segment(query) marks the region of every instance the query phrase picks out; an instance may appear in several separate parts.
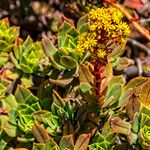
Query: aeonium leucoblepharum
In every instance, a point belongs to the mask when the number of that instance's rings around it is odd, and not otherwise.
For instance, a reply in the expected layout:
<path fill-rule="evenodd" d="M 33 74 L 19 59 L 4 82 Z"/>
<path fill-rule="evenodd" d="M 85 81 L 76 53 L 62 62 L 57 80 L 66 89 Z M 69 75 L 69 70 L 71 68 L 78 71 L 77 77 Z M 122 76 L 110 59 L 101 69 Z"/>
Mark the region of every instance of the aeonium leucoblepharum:
<path fill-rule="evenodd" d="M 89 16 L 88 20 L 90 23 L 90 31 L 85 33 L 81 34 L 78 39 L 77 50 L 76 48 L 77 53 L 81 56 L 83 56 L 84 53 L 88 51 L 91 53 L 91 59 L 93 60 L 97 60 L 106 58 L 107 54 L 113 49 L 110 48 L 112 44 L 120 45 L 123 47 L 124 47 L 126 43 L 126 39 L 129 35 L 130 34 L 130 30 L 128 24 L 122 20 L 124 16 L 121 11 L 113 7 L 109 7 L 107 8 L 100 8 L 94 9 L 89 12 Z"/>

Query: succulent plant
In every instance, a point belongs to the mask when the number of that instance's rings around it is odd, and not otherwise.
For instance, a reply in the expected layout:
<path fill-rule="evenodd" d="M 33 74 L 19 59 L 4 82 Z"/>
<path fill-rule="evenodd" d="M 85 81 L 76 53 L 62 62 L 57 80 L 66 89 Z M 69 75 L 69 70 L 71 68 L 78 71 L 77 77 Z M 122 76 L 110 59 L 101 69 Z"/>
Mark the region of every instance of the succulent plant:
<path fill-rule="evenodd" d="M 4 18 L 6 19 L 0 20 L 0 35 L 1 33 L 0 40 L 0 68 L 9 60 L 9 56 L 8 53 L 13 49 L 15 40 L 17 36 L 18 38 L 19 34 L 19 27 L 15 27 L 15 26 L 10 27 L 10 25 L 8 19 L 9 18 Z"/>
<path fill-rule="evenodd" d="M 122 43 L 128 34 L 128 25 L 121 23 L 120 31 L 116 33 L 119 27 L 120 20 L 117 19 L 120 15 L 119 11 L 113 12 L 114 8 L 102 8 L 93 10 L 89 14 L 80 18 L 75 29 L 73 24 L 65 21 L 58 33 L 58 44 L 48 39 L 35 42 L 29 37 L 24 41 L 20 38 L 16 38 L 13 50 L 10 53 L 10 60 L 3 68 L 0 72 L 0 148 L 4 149 L 21 149 L 44 150 L 48 149 L 57 150 L 77 150 L 118 149 L 119 146 L 132 149 L 143 148 L 149 149 L 150 107 L 149 101 L 150 99 L 150 82 L 149 78 L 137 77 L 126 83 L 123 75 L 113 76 L 113 66 L 120 70 L 124 68 L 118 63 L 127 59 L 118 57 L 123 53 L 122 47 Z M 94 43 L 88 43 L 88 49 L 84 42 L 93 31 L 97 33 L 95 29 L 101 32 L 105 26 L 104 34 L 99 33 L 95 36 L 103 41 L 100 46 Z M 106 26 L 111 13 L 114 15 L 112 21 L 118 27 L 111 30 L 110 26 Z M 102 44 L 106 45 L 113 50 L 111 54 L 104 48 Z M 102 26 L 96 26 L 95 20 L 100 20 Z M 32 85 L 40 78 L 40 84 Z M 115 40 L 118 47 L 114 44 L 108 42 Z M 110 37 L 110 40 L 102 39 L 103 34 L 106 38 Z M 114 40 L 112 35 L 120 34 Z M 99 54 L 99 50 L 104 53 Z M 81 44 L 85 44 L 82 48 Z M 106 19 L 104 13 L 106 13 Z"/>
<path fill-rule="evenodd" d="M 139 142 L 140 142 L 143 149 L 149 149 L 150 147 L 150 134 L 149 136 L 150 132 L 150 127 L 146 126 L 145 126 L 140 130 L 139 137 Z"/>
<path fill-rule="evenodd" d="M 39 74 L 45 71 L 50 65 L 50 64 L 47 57 L 45 55 L 43 51 L 42 45 L 41 42 L 33 42 L 33 40 L 28 36 L 24 43 L 23 40 L 19 38 L 17 38 L 15 43 L 14 50 L 14 51 L 10 53 L 10 56 L 11 60 L 16 68 L 21 70 L 25 73 L 30 73 Z"/>

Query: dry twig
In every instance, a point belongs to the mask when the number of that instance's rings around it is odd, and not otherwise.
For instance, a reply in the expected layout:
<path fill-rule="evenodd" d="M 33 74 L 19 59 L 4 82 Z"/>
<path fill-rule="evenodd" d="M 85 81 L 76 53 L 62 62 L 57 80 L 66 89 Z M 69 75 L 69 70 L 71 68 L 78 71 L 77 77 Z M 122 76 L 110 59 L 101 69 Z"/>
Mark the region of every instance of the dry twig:
<path fill-rule="evenodd" d="M 150 57 L 150 48 L 149 48 L 146 46 L 142 44 L 136 40 L 132 39 L 133 38 L 129 38 L 127 39 L 128 43 L 130 43 L 135 46 L 141 49 L 142 50 L 144 50 Z"/>

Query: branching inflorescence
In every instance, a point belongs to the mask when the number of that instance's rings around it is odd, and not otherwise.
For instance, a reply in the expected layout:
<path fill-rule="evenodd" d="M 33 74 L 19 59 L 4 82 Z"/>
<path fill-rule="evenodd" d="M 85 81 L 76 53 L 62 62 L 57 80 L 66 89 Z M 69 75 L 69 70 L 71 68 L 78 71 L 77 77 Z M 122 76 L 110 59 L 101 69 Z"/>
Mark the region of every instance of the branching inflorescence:
<path fill-rule="evenodd" d="M 91 55 L 91 58 L 95 60 L 96 59 L 102 59 L 106 57 L 108 52 L 112 50 L 111 49 L 112 44 L 122 45 L 123 48 L 126 43 L 126 38 L 129 36 L 130 32 L 129 26 L 128 26 L 126 22 L 123 21 L 123 17 L 124 17 L 120 10 L 117 9 L 113 7 L 108 7 L 110 8 L 98 8 L 94 10 L 94 9 L 89 12 L 90 31 L 89 33 L 85 33 L 80 36 L 79 35 L 79 39 L 77 47 L 77 52 L 82 56 L 86 51 L 90 51 Z"/>

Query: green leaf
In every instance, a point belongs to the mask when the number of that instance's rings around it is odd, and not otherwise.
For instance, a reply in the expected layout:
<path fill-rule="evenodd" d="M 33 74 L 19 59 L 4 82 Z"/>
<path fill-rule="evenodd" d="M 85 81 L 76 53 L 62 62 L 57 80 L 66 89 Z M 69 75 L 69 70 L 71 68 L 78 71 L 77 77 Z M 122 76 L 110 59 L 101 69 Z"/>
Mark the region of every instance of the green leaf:
<path fill-rule="evenodd" d="M 84 24 L 88 22 L 88 16 L 89 18 L 88 14 L 87 14 L 83 16 L 78 20 L 77 25 L 77 26 L 78 31 L 80 27 Z"/>
<path fill-rule="evenodd" d="M 74 139 L 72 134 L 70 135 L 66 135 L 61 138 L 59 145 L 60 145 L 60 149 L 63 150 L 67 149 L 70 150 L 74 150 Z"/>
<path fill-rule="evenodd" d="M 127 85 L 124 87 L 124 91 L 126 91 L 130 88 L 134 89 L 136 91 L 134 93 L 137 95 L 141 93 L 141 90 L 148 79 L 143 77 L 137 77 L 129 81 Z"/>
<path fill-rule="evenodd" d="M 136 112 L 133 117 L 132 124 L 132 130 L 136 133 L 140 132 L 139 131 L 140 123 L 139 113 L 137 112 Z"/>
<path fill-rule="evenodd" d="M 101 144 L 99 143 L 94 143 L 90 145 L 89 146 L 89 150 L 107 150 L 105 148 L 101 147 Z"/>
<path fill-rule="evenodd" d="M 123 47 L 125 46 L 121 45 L 118 45 L 112 44 L 111 47 L 113 50 L 109 56 L 112 63 L 120 56 L 124 53 L 124 48 Z"/>
<path fill-rule="evenodd" d="M 90 28 L 90 23 L 88 21 L 86 24 L 85 22 L 82 26 L 81 25 L 79 29 L 80 33 L 81 34 L 87 32 L 89 32 Z"/>
<path fill-rule="evenodd" d="M 71 28 L 71 25 L 69 23 L 65 22 L 64 22 L 62 26 L 60 28 L 58 32 L 58 46 L 59 48 L 63 47 L 64 43 L 64 38 L 67 33 Z"/>
<path fill-rule="evenodd" d="M 9 55 L 6 53 L 0 53 L 0 68 L 4 65 L 5 65 L 8 60 L 9 60 Z"/>
<path fill-rule="evenodd" d="M 47 143 L 46 146 L 46 150 L 60 150 L 60 149 L 56 142 L 51 138 Z"/>
<path fill-rule="evenodd" d="M 17 105 L 18 105 L 15 98 L 12 94 L 9 94 L 3 101 L 2 99 L 3 108 L 4 108 L 8 111 L 12 109 L 13 108 L 17 109 Z"/>
<path fill-rule="evenodd" d="M 140 129 L 144 127 L 145 126 L 150 126 L 150 116 L 146 114 L 142 113 L 141 114 L 140 125 Z"/>
<path fill-rule="evenodd" d="M 5 141 L 1 139 L 0 142 L 0 146 L 1 150 L 4 150 L 7 144 L 7 142 L 5 142 Z"/>
<path fill-rule="evenodd" d="M 6 132 L 9 137 L 16 137 L 17 135 L 17 126 L 16 126 L 12 124 L 7 120 L 5 120 L 1 126 L 2 129 Z"/>
<path fill-rule="evenodd" d="M 58 80 L 50 79 L 50 83 L 63 87 L 64 87 L 70 84 L 73 80 L 73 78 L 70 78 L 66 79 L 62 79 Z"/>
<path fill-rule="evenodd" d="M 80 85 L 80 89 L 83 93 L 87 93 L 86 92 L 91 90 L 92 86 L 88 83 L 84 82 L 86 83 L 82 82 Z"/>
<path fill-rule="evenodd" d="M 58 51 L 56 47 L 53 45 L 52 41 L 51 41 L 48 39 L 44 39 L 42 40 L 43 46 L 43 48 L 45 53 L 48 57 L 52 56 Z"/>
<path fill-rule="evenodd" d="M 29 88 L 33 86 L 34 84 L 32 80 L 31 76 L 29 76 L 29 75 L 24 73 L 21 79 L 21 83 L 25 86 L 23 87 Z"/>
<path fill-rule="evenodd" d="M 122 107 L 126 106 L 127 103 L 129 99 L 133 93 L 133 89 L 131 88 L 130 88 L 125 91 L 123 87 L 123 91 L 119 99 L 119 102 L 118 107 Z"/>
<path fill-rule="evenodd" d="M 119 100 L 119 99 L 122 93 L 123 89 L 123 85 L 119 83 L 117 83 L 111 86 L 113 87 L 110 88 L 108 87 L 104 102 L 108 103 L 107 102 L 107 101 L 110 97 L 114 97 L 113 98 L 108 105 L 109 107 L 113 106 L 114 103 L 115 105 L 116 101 L 118 104 Z"/>
<path fill-rule="evenodd" d="M 40 100 L 29 91 L 31 90 L 28 90 L 28 89 L 18 85 L 18 86 L 15 92 L 15 95 L 17 102 L 21 103 L 25 103 L 30 104 L 35 103 L 39 101 Z"/>
<path fill-rule="evenodd" d="M 62 56 L 60 59 L 60 63 L 64 66 L 69 69 L 73 69 L 78 66 L 78 64 L 76 60 L 69 56 Z"/>
<path fill-rule="evenodd" d="M 109 84 L 108 88 L 112 87 L 114 84 L 119 83 L 123 85 L 125 84 L 125 80 L 123 76 L 124 75 L 120 75 L 118 76 L 114 76 L 111 80 Z"/>

